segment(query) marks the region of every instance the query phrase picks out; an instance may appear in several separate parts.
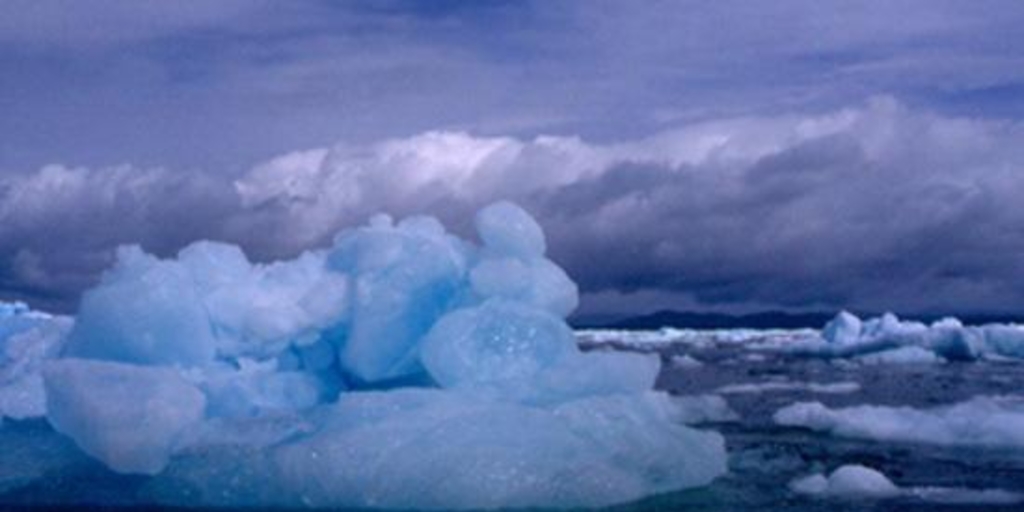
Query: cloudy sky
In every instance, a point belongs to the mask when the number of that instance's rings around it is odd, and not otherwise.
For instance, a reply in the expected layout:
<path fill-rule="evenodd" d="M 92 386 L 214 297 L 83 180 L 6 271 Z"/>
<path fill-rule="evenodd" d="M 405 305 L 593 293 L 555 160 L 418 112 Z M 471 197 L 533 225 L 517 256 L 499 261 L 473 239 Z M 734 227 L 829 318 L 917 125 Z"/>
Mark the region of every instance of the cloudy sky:
<path fill-rule="evenodd" d="M 582 285 L 584 314 L 637 313 L 666 308 L 718 311 L 852 309 L 909 313 L 1024 313 L 1024 29 L 1024 2 L 1009 1 L 533 2 L 347 2 L 3 0 L 0 4 L 0 298 L 27 300 L 38 307 L 71 312 L 82 289 L 94 283 L 118 244 L 135 243 L 164 256 L 193 240 L 209 237 L 241 243 L 256 260 L 284 257 L 329 243 L 333 233 L 378 211 L 434 213 L 462 233 L 472 210 L 499 198 L 515 199 L 536 215 L 549 233 L 552 255 Z"/>

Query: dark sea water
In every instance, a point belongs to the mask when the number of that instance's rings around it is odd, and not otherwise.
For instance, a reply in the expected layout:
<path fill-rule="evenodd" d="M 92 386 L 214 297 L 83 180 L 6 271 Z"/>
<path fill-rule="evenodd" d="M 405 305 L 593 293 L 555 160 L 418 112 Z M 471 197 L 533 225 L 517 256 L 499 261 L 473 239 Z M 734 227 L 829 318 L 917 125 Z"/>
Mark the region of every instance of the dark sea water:
<path fill-rule="evenodd" d="M 861 464 L 881 471 L 902 488 L 944 487 L 962 489 L 995 489 L 1024 494 L 1024 448 L 945 447 L 923 443 L 899 443 L 840 438 L 803 429 L 777 426 L 771 419 L 776 410 L 798 401 L 819 401 L 830 407 L 870 404 L 927 408 L 959 402 L 977 396 L 1004 396 L 1024 393 L 1024 363 L 987 361 L 938 364 L 885 364 L 865 365 L 790 355 L 768 350 L 750 350 L 750 343 L 618 343 L 606 340 L 596 343 L 583 340 L 584 349 L 627 350 L 658 353 L 665 362 L 657 387 L 677 395 L 693 395 L 720 392 L 723 386 L 772 382 L 859 383 L 858 391 L 843 393 L 815 393 L 808 390 L 764 390 L 721 394 L 740 418 L 736 421 L 698 425 L 724 434 L 729 452 L 729 473 L 707 487 L 648 498 L 640 502 L 609 508 L 615 511 L 739 511 L 762 510 L 795 511 L 1024 510 L 1024 503 L 938 503 L 911 496 L 885 499 L 812 497 L 793 493 L 787 485 L 796 478 L 847 464 Z M 177 504 L 188 503 L 190 489 L 149 477 L 118 475 L 78 453 L 69 441 L 54 434 L 44 421 L 5 422 L 0 440 L 0 510 L 178 510 Z M 672 364 L 675 356 L 689 355 L 704 363 L 699 366 Z M 243 456 L 240 460 L 239 475 L 246 471 Z"/>

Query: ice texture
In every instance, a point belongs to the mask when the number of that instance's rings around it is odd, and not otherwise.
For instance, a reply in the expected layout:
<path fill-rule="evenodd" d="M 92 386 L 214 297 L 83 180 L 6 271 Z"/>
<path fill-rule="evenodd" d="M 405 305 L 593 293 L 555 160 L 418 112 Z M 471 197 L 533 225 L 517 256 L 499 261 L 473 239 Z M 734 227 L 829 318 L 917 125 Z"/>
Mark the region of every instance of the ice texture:
<path fill-rule="evenodd" d="M 721 438 L 713 433 L 695 431 L 668 420 L 662 394 L 610 395 L 570 401 L 551 408 L 530 406 L 467 393 L 424 389 L 345 394 L 332 409 L 328 425 L 315 435 L 279 448 L 277 455 L 282 478 L 300 492 L 307 504 L 316 506 L 377 507 L 393 509 L 445 509 L 453 506 L 477 508 L 520 508 L 547 505 L 597 506 L 640 498 L 646 494 L 705 484 L 726 470 Z"/>
<path fill-rule="evenodd" d="M 69 318 L 51 315 L 30 310 L 24 303 L 0 303 L 0 422 L 5 417 L 15 419 L 35 418 L 45 415 L 45 396 L 41 371 L 45 361 L 54 357 L 60 352 L 71 323 Z"/>
<path fill-rule="evenodd" d="M 837 409 L 831 409 L 818 402 L 801 402 L 782 408 L 774 414 L 776 424 L 803 427 L 844 437 L 860 438 L 881 441 L 950 445 L 1024 447 L 1024 400 L 1012 397 L 976 397 L 967 401 L 929 409 L 864 405 Z"/>
<path fill-rule="evenodd" d="M 794 492 L 805 494 L 822 495 L 845 497 L 887 498 L 900 495 L 900 489 L 888 479 L 885 475 L 878 471 L 861 465 L 852 464 L 842 466 L 833 471 L 827 478 L 823 475 L 817 474 L 796 480 L 789 485 Z"/>
<path fill-rule="evenodd" d="M 181 436 L 203 418 L 206 398 L 198 389 L 186 381 L 174 370 L 167 368 L 68 358 L 52 362 L 45 368 L 48 418 L 54 429 L 72 438 L 84 452 L 102 461 L 115 471 L 135 473 L 155 474 L 165 467 Z"/>
<path fill-rule="evenodd" d="M 860 384 L 852 381 L 847 381 L 827 383 L 807 382 L 795 382 L 787 380 L 777 380 L 759 383 L 731 384 L 718 388 L 716 392 L 722 394 L 756 394 L 770 392 L 789 392 L 793 391 L 820 394 L 842 394 L 855 393 L 861 390 Z"/>
<path fill-rule="evenodd" d="M 820 338 L 808 338 L 781 348 L 787 351 L 830 357 L 853 357 L 862 362 L 872 364 L 940 363 L 947 361 L 972 361 L 981 358 L 1024 358 L 1024 326 L 995 324 L 979 326 L 965 326 L 956 318 L 947 318 L 928 324 L 920 322 L 900 320 L 893 312 L 863 321 L 851 313 L 842 311 L 824 327 Z"/>
<path fill-rule="evenodd" d="M 708 483 L 726 471 L 724 441 L 717 433 L 693 429 L 685 423 L 724 420 L 731 412 L 720 398 L 683 406 L 653 388 L 661 363 L 655 354 L 582 352 L 565 320 L 579 302 L 576 284 L 547 256 L 542 228 L 520 207 L 503 201 L 480 211 L 475 221 L 479 244 L 452 236 L 435 218 L 419 216 L 397 221 L 379 214 L 365 226 L 339 232 L 331 247 L 273 263 L 251 262 L 238 247 L 218 242 L 200 241 L 163 260 L 134 246 L 119 249 L 116 263 L 84 297 L 74 323 L 45 320 L 53 328 L 22 326 L 25 311 L 0 312 L 0 340 L 37 381 L 37 412 L 87 454 L 119 473 L 161 475 L 143 489 L 159 502 L 182 505 L 337 506 L 434 509 L 603 506 Z M 10 349 L 31 332 L 30 350 Z M 185 483 L 196 492 L 183 493 L 166 479 Z"/>
<path fill-rule="evenodd" d="M 796 479 L 790 483 L 789 487 L 794 493 L 830 498 L 855 499 L 877 499 L 900 498 L 943 504 L 986 505 L 1006 505 L 1021 503 L 1024 499 L 1021 494 L 1000 489 L 974 489 L 954 487 L 899 487 L 880 471 L 858 464 L 848 464 L 839 467 L 827 476 L 819 473 Z"/>

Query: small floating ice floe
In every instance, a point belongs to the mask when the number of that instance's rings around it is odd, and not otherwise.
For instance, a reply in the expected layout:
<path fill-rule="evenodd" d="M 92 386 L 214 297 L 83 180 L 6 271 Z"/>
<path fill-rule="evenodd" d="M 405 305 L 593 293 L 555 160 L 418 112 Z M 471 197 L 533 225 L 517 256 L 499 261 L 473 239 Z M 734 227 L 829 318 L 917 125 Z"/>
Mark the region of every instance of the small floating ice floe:
<path fill-rule="evenodd" d="M 859 383 L 851 381 L 829 383 L 799 382 L 785 380 L 759 383 L 733 384 L 718 388 L 715 392 L 722 394 L 754 394 L 770 392 L 781 392 L 794 391 L 821 394 L 846 394 L 858 392 L 861 388 Z"/>
<path fill-rule="evenodd" d="M 979 489 L 939 487 L 899 487 L 881 472 L 861 465 L 852 464 L 839 467 L 826 477 L 820 473 L 796 479 L 789 484 L 790 491 L 800 494 L 830 498 L 853 499 L 882 499 L 901 498 L 916 499 L 929 502 L 951 504 L 998 505 L 1015 504 L 1024 501 L 1024 496 L 1018 493 L 997 489 Z"/>
<path fill-rule="evenodd" d="M 838 436 L 882 441 L 945 445 L 1004 446 L 1024 448 L 1024 400 L 1017 397 L 987 397 L 983 396 L 951 405 L 927 409 L 866 405 L 835 409 L 831 409 L 818 402 L 805 402 L 793 404 L 778 410 L 773 418 L 777 425 L 801 427 Z"/>

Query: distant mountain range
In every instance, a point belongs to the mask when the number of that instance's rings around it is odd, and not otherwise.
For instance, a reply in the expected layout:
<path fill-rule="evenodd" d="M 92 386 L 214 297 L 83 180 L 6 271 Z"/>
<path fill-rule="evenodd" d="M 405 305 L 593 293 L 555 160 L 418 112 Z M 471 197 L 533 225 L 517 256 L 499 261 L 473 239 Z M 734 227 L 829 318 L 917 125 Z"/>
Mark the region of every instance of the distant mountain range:
<path fill-rule="evenodd" d="M 649 314 L 622 318 L 600 317 L 587 317 L 571 318 L 570 323 L 577 328 L 604 328 L 633 330 L 654 329 L 665 327 L 700 329 L 721 329 L 744 328 L 760 329 L 781 328 L 787 329 L 802 328 L 821 328 L 835 316 L 836 312 L 815 312 L 793 313 L 781 311 L 769 311 L 738 315 L 723 313 L 710 313 L 663 310 Z M 975 325 L 990 323 L 1024 323 L 1024 315 L 986 314 L 970 314 L 966 315 L 931 315 L 907 316 L 907 318 L 928 322 L 934 321 L 946 316 L 957 316 L 964 324 Z M 877 316 L 877 313 L 857 313 L 862 318 Z"/>

